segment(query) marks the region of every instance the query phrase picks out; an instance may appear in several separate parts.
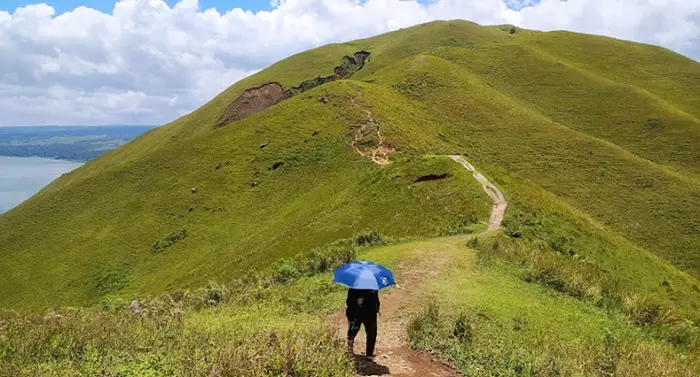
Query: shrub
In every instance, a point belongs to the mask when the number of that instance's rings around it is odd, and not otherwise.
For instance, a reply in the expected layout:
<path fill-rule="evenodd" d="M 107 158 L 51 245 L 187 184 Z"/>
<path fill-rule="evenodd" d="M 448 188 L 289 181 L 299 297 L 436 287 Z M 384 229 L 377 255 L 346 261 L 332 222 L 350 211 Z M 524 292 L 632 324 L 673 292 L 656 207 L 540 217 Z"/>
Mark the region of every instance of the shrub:
<path fill-rule="evenodd" d="M 456 320 L 454 326 L 453 334 L 460 344 L 471 344 L 473 339 L 472 334 L 472 324 L 470 319 L 465 313 L 461 313 Z"/>
<path fill-rule="evenodd" d="M 643 327 L 651 325 L 656 324 L 661 314 L 661 307 L 658 303 L 648 302 L 648 299 L 643 302 L 630 308 L 630 313 L 636 324 Z"/>
<path fill-rule="evenodd" d="M 199 309 L 216 306 L 228 300 L 230 292 L 226 287 L 214 281 L 209 281 L 206 287 L 198 289 L 191 295 L 186 295 L 187 300 L 186 301 L 189 306 L 195 309 Z M 170 302 L 175 303 L 175 300 Z"/>
<path fill-rule="evenodd" d="M 446 330 L 446 328 L 441 320 L 439 307 L 434 303 L 430 303 L 425 310 L 410 321 L 408 328 L 409 343 L 412 348 L 432 352 L 439 351 L 445 348 L 444 342 L 450 338 L 449 334 Z"/>
<path fill-rule="evenodd" d="M 285 260 L 281 264 L 277 269 L 275 276 L 275 281 L 280 283 L 287 284 L 296 281 L 301 275 L 301 274 L 297 267 L 293 262 Z"/>
<path fill-rule="evenodd" d="M 363 233 L 355 238 L 355 245 L 359 247 L 374 246 L 379 246 L 385 244 L 383 236 L 375 231 Z"/>
<path fill-rule="evenodd" d="M 663 127 L 663 121 L 661 118 L 655 117 L 649 117 L 645 122 L 645 126 L 652 129 L 658 129 Z"/>
<path fill-rule="evenodd" d="M 168 236 L 163 239 L 156 241 L 151 248 L 151 252 L 159 252 L 173 245 L 178 242 L 187 238 L 187 231 L 183 229 L 179 229 L 174 231 Z"/>

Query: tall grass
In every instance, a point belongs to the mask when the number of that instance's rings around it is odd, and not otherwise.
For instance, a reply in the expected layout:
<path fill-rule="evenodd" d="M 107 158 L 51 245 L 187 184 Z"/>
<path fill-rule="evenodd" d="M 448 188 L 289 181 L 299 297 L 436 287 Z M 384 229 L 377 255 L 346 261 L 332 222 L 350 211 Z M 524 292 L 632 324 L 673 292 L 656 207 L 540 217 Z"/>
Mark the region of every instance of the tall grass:
<path fill-rule="evenodd" d="M 353 365 L 338 340 L 335 330 L 327 327 L 323 319 L 305 316 L 305 312 L 315 312 L 324 298 L 323 291 L 306 298 L 308 292 L 294 285 L 297 281 L 329 271 L 341 264 L 355 260 L 359 250 L 398 241 L 374 232 L 365 232 L 353 238 L 338 241 L 290 260 L 282 261 L 264 272 L 243 277 L 225 285 L 214 282 L 196 290 L 181 290 L 139 300 L 110 300 L 89 308 L 67 308 L 46 312 L 13 310 L 0 312 L 0 376 L 104 375 L 109 376 L 353 376 Z M 236 322 L 232 328 L 219 322 L 217 312 L 221 310 L 221 321 L 227 321 L 225 314 L 237 311 L 263 311 L 260 315 L 241 319 L 231 314 Z M 203 325 L 193 325 L 198 312 L 206 318 Z M 266 324 L 256 323 L 267 315 L 273 320 Z M 278 318 L 277 312 L 289 313 L 289 318 Z M 326 290 L 326 284 L 315 289 Z M 296 305 L 300 301 L 309 305 Z"/>
<path fill-rule="evenodd" d="M 695 376 L 697 365 L 689 365 L 686 359 L 671 348 L 654 340 L 621 335 L 617 332 L 608 332 L 600 342 L 585 341 L 574 346 L 558 344 L 544 334 L 530 333 L 523 328 L 526 324 L 488 317 L 474 309 L 468 309 L 458 314 L 444 313 L 434 304 L 430 304 L 410 322 L 408 330 L 410 344 L 414 348 L 443 355 L 467 376 L 625 376 L 669 376 L 686 377 Z"/>
<path fill-rule="evenodd" d="M 640 327 L 655 337 L 686 350 L 700 350 L 700 316 L 697 312 L 685 309 L 695 303 L 669 300 L 642 288 L 646 283 L 641 276 L 631 284 L 608 270 L 606 265 L 588 256 L 597 253 L 586 249 L 585 232 L 569 233 L 565 221 L 546 211 L 539 211 L 540 221 L 533 222 L 532 214 L 528 216 L 509 215 L 505 225 L 505 233 L 489 239 L 471 241 L 469 246 L 476 248 L 479 261 L 484 265 L 502 260 L 519 267 L 521 279 L 529 283 L 535 283 L 592 304 L 597 307 L 626 315 L 630 323 Z M 672 285 L 664 280 L 662 286 Z"/>
<path fill-rule="evenodd" d="M 96 376 L 288 376 L 352 376 L 352 366 L 333 330 L 318 324 L 301 323 L 299 327 L 247 330 L 244 323 L 243 330 L 233 333 L 218 330 L 196 331 L 188 328 L 177 312 L 166 313 L 154 311 L 135 317 L 125 312 L 114 313 L 89 311 L 81 311 L 44 317 L 21 314 L 3 314 L 0 324 L 3 332 L 0 348 L 0 376 L 62 376 L 75 375 Z"/>

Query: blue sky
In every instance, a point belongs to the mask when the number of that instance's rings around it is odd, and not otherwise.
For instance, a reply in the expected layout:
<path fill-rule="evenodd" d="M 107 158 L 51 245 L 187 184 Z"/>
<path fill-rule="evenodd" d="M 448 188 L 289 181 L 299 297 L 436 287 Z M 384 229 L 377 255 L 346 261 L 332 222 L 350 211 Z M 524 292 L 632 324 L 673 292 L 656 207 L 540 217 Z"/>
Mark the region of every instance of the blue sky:
<path fill-rule="evenodd" d="M 115 0 L 34 0 L 30 1 L 26 0 L 0 0 L 0 10 L 12 12 L 18 7 L 24 6 L 28 4 L 43 2 L 52 6 L 59 14 L 74 9 L 79 6 L 86 6 L 107 13 L 112 12 Z M 216 8 L 220 12 L 224 12 L 234 8 L 241 8 L 255 12 L 261 10 L 267 10 L 271 9 L 270 0 L 199 0 L 200 9 Z M 519 9 L 526 5 L 538 4 L 541 0 L 505 0 L 506 4 L 513 9 Z M 177 3 L 179 0 L 164 0 L 171 6 Z M 419 3 L 428 3 L 432 0 L 418 0 Z"/>
<path fill-rule="evenodd" d="M 16 8 L 35 3 L 46 3 L 52 6 L 59 14 L 74 9 L 79 6 L 86 6 L 107 13 L 111 13 L 116 2 L 115 0 L 14 0 L 0 0 L 0 10 L 13 12 Z M 270 9 L 270 0 L 200 0 L 199 3 L 201 9 L 215 8 L 221 12 L 224 12 L 234 8 L 239 8 L 254 11 Z M 177 0 L 165 0 L 171 6 L 178 2 Z"/>

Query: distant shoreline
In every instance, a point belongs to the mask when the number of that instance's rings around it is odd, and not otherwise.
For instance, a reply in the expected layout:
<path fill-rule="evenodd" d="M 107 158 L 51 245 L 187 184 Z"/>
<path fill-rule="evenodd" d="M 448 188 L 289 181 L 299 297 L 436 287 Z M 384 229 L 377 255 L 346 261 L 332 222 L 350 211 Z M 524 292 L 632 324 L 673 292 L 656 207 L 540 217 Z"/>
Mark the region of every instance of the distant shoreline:
<path fill-rule="evenodd" d="M 85 164 L 84 162 L 56 159 L 36 156 L 28 157 L 6 156 L 0 156 L 0 215 L 12 209 L 31 197 L 47 185 L 64 174 L 79 168 Z"/>
<path fill-rule="evenodd" d="M 58 157 L 33 155 L 31 156 L 19 156 L 0 154 L 0 158 L 6 158 L 29 159 L 38 159 L 51 160 L 63 162 L 67 162 L 85 164 L 91 160 L 78 160 L 62 158 Z"/>
<path fill-rule="evenodd" d="M 0 126 L 0 156 L 13 157 L 36 157 L 85 163 L 105 153 L 129 142 L 140 135 L 155 128 L 157 126 L 137 125 L 119 126 Z"/>

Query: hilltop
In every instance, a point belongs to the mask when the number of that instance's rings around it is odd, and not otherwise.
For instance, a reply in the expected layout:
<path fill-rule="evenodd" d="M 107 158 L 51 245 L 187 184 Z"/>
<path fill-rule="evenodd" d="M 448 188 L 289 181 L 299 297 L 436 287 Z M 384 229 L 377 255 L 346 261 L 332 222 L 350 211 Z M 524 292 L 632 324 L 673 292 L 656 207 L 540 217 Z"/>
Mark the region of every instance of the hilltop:
<path fill-rule="evenodd" d="M 698 370 L 700 287 L 700 64 L 663 48 L 602 37 L 565 32 L 536 32 L 506 25 L 486 27 L 463 21 L 428 23 L 366 39 L 320 47 L 287 58 L 235 84 L 201 108 L 101 156 L 56 181 L 0 219 L 0 307 L 31 308 L 102 305 L 118 314 L 71 314 L 24 339 L 22 329 L 43 319 L 6 319 L 16 329 L 12 344 L 43 344 L 71 328 L 75 344 L 88 344 L 95 360 L 71 352 L 46 362 L 59 370 L 66 359 L 77 369 L 107 362 L 114 349 L 130 344 L 131 335 L 141 332 L 156 348 L 120 351 L 117 365 L 143 365 L 143 359 L 169 368 L 236 375 L 236 362 L 246 358 L 226 347 L 242 343 L 245 352 L 262 352 L 252 340 L 272 330 L 276 344 L 295 344 L 296 356 L 264 354 L 260 359 L 301 371 L 317 357 L 304 351 L 312 339 L 332 339 L 328 332 L 275 331 L 294 322 L 313 328 L 342 305 L 342 291 L 328 283 L 327 269 L 358 254 L 418 275 L 421 263 L 434 262 L 435 280 L 411 294 L 443 304 L 441 308 L 408 301 L 408 340 L 414 349 L 435 352 L 469 375 L 498 370 L 504 373 L 550 375 L 560 373 L 639 375 L 644 371 L 690 376 Z M 498 187 L 508 201 L 502 231 L 488 226 L 493 201 L 469 171 L 449 157 L 461 155 Z M 316 342 L 332 375 L 347 373 L 349 364 L 332 340 Z M 149 320 L 137 326 L 123 312 L 125 299 L 155 297 Z M 103 324 L 119 333 L 109 342 L 99 340 Z M 377 249 L 365 248 L 408 239 L 431 239 Z M 192 353 L 223 364 L 197 364 Z M 210 281 L 235 283 L 228 289 Z M 249 326 L 234 332 L 233 323 Z M 203 334 L 176 340 L 180 334 Z"/>

